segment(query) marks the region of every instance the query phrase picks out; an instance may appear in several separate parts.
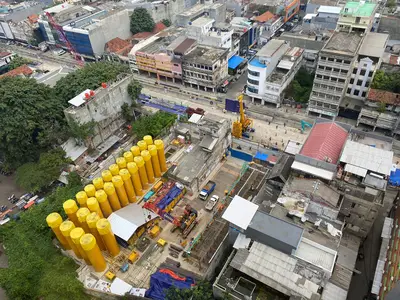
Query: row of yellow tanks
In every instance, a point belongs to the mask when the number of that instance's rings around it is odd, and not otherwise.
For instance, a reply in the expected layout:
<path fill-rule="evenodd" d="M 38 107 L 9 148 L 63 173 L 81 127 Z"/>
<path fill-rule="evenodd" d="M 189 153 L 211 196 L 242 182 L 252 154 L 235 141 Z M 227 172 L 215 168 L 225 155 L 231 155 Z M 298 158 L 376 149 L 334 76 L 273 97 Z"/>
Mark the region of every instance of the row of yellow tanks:
<path fill-rule="evenodd" d="M 103 170 L 102 177 L 93 179 L 93 184 L 86 185 L 84 189 L 76 194 L 76 200 L 70 199 L 63 203 L 64 210 L 69 219 L 64 222 L 58 213 L 50 213 L 46 219 L 48 226 L 52 229 L 58 240 L 64 249 L 73 251 L 78 258 L 84 259 L 87 264 L 92 265 L 96 272 L 105 271 L 106 263 L 101 250 L 106 251 L 113 257 L 119 254 L 120 250 L 110 224 L 106 218 L 114 211 L 135 202 L 137 196 L 142 196 L 147 188 L 167 170 L 163 140 L 153 140 L 151 136 L 147 136 L 116 160 L 116 164 L 112 164 L 108 170 Z"/>

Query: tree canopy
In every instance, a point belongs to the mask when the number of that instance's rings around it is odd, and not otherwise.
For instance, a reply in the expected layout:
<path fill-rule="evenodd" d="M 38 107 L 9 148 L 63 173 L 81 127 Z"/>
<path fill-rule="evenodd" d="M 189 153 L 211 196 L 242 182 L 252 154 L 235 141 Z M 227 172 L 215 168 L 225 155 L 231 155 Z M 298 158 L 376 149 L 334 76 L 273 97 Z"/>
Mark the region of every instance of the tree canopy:
<path fill-rule="evenodd" d="M 139 81 L 134 79 L 129 83 L 128 87 L 128 93 L 131 98 L 132 102 L 136 101 L 141 93 L 143 87 Z"/>
<path fill-rule="evenodd" d="M 170 27 L 171 25 L 171 21 L 168 19 L 163 19 L 162 22 L 166 27 Z"/>
<path fill-rule="evenodd" d="M 54 88 L 55 95 L 66 105 L 68 101 L 86 89 L 96 89 L 100 87 L 102 82 L 103 83 L 109 82 L 117 79 L 118 75 L 129 72 L 128 67 L 119 63 L 103 62 L 98 62 L 85 65 L 85 67 L 69 74 L 57 82 Z"/>
<path fill-rule="evenodd" d="M 388 91 L 396 93 L 400 93 L 400 74 L 395 72 L 391 73 L 392 72 L 386 72 L 382 70 L 377 70 L 372 83 L 371 87 L 375 89 L 379 89 Z"/>
<path fill-rule="evenodd" d="M 61 171 L 67 164 L 71 162 L 70 159 L 65 158 L 65 151 L 61 148 L 57 148 L 49 151 L 40 155 L 40 160 L 36 163 L 31 162 L 24 164 L 17 169 L 16 176 L 16 180 L 17 184 L 25 190 L 31 192 L 37 192 L 41 190 L 59 177 Z"/>
<path fill-rule="evenodd" d="M 301 68 L 297 73 L 294 79 L 285 91 L 285 98 L 293 98 L 296 102 L 307 103 L 309 99 L 311 92 L 314 78 L 314 74 L 309 73 L 305 68 Z"/>
<path fill-rule="evenodd" d="M 133 35 L 134 34 L 142 32 L 152 32 L 155 26 L 155 23 L 152 17 L 149 13 L 145 8 L 135 8 L 131 16 L 130 25 L 130 29 Z"/>
<path fill-rule="evenodd" d="M 132 124 L 132 134 L 141 139 L 146 135 L 150 135 L 156 137 L 160 135 L 163 130 L 167 129 L 173 125 L 176 119 L 176 115 L 171 114 L 164 112 L 160 111 L 152 115 L 147 116 L 143 116 L 134 122 Z"/>
<path fill-rule="evenodd" d="M 17 77 L 5 77 L 0 79 L 0 117 L 2 126 L 0 128 L 0 154 L 11 167 L 16 167 L 23 163 L 37 160 L 41 152 L 50 148 L 50 144 L 53 140 L 48 137 L 47 131 L 57 126 L 60 131 L 65 125 L 65 121 L 63 111 L 63 106 L 57 97 L 55 98 L 51 88 L 43 84 L 38 84 L 35 79 L 29 79 Z"/>
<path fill-rule="evenodd" d="M 209 283 L 204 281 L 199 281 L 195 286 L 190 289 L 179 289 L 173 286 L 167 290 L 165 297 L 166 300 L 212 300 L 214 299 L 211 287 Z"/>
<path fill-rule="evenodd" d="M 19 56 L 20 55 L 15 55 L 8 65 L 9 70 L 12 70 L 17 68 L 25 64 L 28 64 L 32 62 L 32 61 L 26 58 Z"/>
<path fill-rule="evenodd" d="M 83 188 L 80 184 L 76 185 L 76 180 L 69 180 L 75 184 L 70 184 L 65 187 L 59 188 L 45 198 L 45 202 L 33 207 L 29 210 L 20 215 L 20 221 L 12 221 L 0 227 L 0 236 L 5 248 L 5 252 L 8 259 L 8 268 L 0 269 L 0 285 L 5 289 L 9 299 L 21 300 L 26 299 L 73 299 L 79 300 L 90 299 L 84 293 L 82 283 L 78 281 L 76 272 L 77 266 L 72 259 L 66 257 L 52 244 L 53 233 L 46 223 L 46 219 L 47 215 L 53 212 L 59 212 L 65 219 L 65 215 L 62 209 L 62 204 L 65 199 L 73 198 L 76 193 Z"/>

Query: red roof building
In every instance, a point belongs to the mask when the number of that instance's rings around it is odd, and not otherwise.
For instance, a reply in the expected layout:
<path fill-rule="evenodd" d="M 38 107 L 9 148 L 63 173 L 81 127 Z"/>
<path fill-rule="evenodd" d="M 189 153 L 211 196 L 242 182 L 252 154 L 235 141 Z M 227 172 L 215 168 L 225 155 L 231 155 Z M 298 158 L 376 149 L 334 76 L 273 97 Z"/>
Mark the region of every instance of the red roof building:
<path fill-rule="evenodd" d="M 367 98 L 368 101 L 379 102 L 384 102 L 382 103 L 398 106 L 400 106 L 400 94 L 395 93 L 387 91 L 376 89 L 370 89 L 368 93 Z"/>
<path fill-rule="evenodd" d="M 127 56 L 129 52 L 132 48 L 133 47 L 132 43 L 128 40 L 124 40 L 118 37 L 107 42 L 105 47 L 105 51 L 109 53 L 113 53 L 124 56 Z"/>
<path fill-rule="evenodd" d="M 6 73 L 0 76 L 0 78 L 4 77 L 8 77 L 23 76 L 27 77 L 33 74 L 33 72 L 27 65 L 23 65 Z"/>
<path fill-rule="evenodd" d="M 254 18 L 254 21 L 258 22 L 263 23 L 267 22 L 275 17 L 274 14 L 268 11 L 266 12 L 261 15 Z"/>
<path fill-rule="evenodd" d="M 168 27 L 161 22 L 157 22 L 159 23 L 156 23 L 154 28 L 152 32 L 141 32 L 136 34 L 132 36 L 132 39 L 139 40 L 143 40 L 149 38 L 149 37 L 154 35 L 162 31 Z"/>
<path fill-rule="evenodd" d="M 302 155 L 322 161 L 325 161 L 334 164 L 338 162 L 342 149 L 347 139 L 348 135 L 348 131 L 336 123 L 334 122 L 324 122 L 322 123 L 316 123 L 313 127 L 300 153 Z"/>

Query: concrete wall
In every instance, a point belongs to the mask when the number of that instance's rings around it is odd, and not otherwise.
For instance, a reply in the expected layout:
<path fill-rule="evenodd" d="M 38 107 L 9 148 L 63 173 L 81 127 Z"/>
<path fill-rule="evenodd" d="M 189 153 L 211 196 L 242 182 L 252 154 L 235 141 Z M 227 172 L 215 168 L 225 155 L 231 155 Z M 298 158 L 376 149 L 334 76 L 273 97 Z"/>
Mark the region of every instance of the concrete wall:
<path fill-rule="evenodd" d="M 121 116 L 121 107 L 124 103 L 131 104 L 131 100 L 127 91 L 127 87 L 131 80 L 131 76 L 126 76 L 126 77 L 110 86 L 106 89 L 96 89 L 94 98 L 87 102 L 86 104 L 79 107 L 70 107 L 63 111 L 68 121 L 69 120 L 74 120 L 80 124 L 84 124 L 94 120 L 97 124 L 95 130 L 95 134 L 92 140 L 93 144 L 92 146 L 96 147 L 109 137 L 125 123 Z"/>
<path fill-rule="evenodd" d="M 161 21 L 164 19 L 169 19 L 173 23 L 175 23 L 176 19 L 179 14 L 189 8 L 185 7 L 187 1 L 183 0 L 173 0 L 168 2 L 167 0 L 165 4 L 154 4 L 145 2 L 137 3 L 125 3 L 124 7 L 128 9 L 131 13 L 135 8 L 141 7 L 147 9 L 150 14 L 153 18 L 156 23 Z"/>

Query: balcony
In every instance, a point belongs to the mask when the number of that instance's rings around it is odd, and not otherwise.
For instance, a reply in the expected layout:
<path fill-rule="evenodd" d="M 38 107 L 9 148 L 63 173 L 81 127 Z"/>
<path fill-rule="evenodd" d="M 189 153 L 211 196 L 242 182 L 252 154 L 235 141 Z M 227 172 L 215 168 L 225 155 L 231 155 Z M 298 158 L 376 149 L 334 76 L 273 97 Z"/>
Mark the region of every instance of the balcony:
<path fill-rule="evenodd" d="M 338 68 L 345 70 L 350 70 L 351 64 L 344 64 L 342 61 L 341 63 L 335 62 L 330 61 L 326 60 L 319 59 L 318 61 L 318 65 L 331 67 Z"/>
<path fill-rule="evenodd" d="M 316 73 L 322 75 L 330 76 L 344 79 L 347 79 L 347 74 L 344 74 L 340 72 L 329 71 L 318 69 L 320 68 L 317 68 Z"/>

